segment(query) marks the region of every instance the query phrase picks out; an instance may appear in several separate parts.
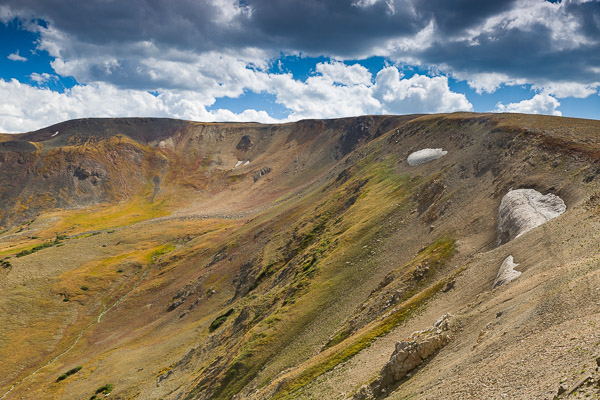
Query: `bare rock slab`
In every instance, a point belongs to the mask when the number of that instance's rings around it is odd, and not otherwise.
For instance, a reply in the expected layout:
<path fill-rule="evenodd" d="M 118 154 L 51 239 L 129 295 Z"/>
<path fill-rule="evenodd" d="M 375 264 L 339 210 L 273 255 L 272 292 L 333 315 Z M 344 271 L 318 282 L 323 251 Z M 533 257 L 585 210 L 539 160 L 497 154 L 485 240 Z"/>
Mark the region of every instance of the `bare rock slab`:
<path fill-rule="evenodd" d="M 509 191 L 502 199 L 499 210 L 499 234 L 500 243 L 505 243 L 520 236 L 529 231 L 560 215 L 566 211 L 566 206 L 563 200 L 559 197 L 551 193 L 544 195 L 533 189 L 519 189 Z"/>

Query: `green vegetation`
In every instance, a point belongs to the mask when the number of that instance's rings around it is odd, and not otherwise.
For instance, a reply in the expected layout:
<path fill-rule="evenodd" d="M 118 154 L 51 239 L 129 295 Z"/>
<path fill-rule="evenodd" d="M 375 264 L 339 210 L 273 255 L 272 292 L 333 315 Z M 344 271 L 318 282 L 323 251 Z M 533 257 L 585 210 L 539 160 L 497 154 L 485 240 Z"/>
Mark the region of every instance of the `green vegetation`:
<path fill-rule="evenodd" d="M 351 333 L 351 329 L 348 327 L 346 327 L 334 335 L 330 341 L 324 346 L 324 349 L 326 349 L 334 346 L 340 343 L 349 337 Z"/>
<path fill-rule="evenodd" d="M 63 230 L 71 227 L 76 232 L 93 230 L 98 231 L 126 226 L 149 219 L 163 216 L 168 214 L 166 202 L 150 203 L 145 197 L 141 196 L 132 199 L 124 203 L 97 206 L 83 210 L 68 213 L 62 223 Z"/>
<path fill-rule="evenodd" d="M 82 369 L 82 366 L 78 366 L 62 374 L 57 378 L 56 382 L 57 382 L 61 381 L 74 374 L 78 372 Z"/>
<path fill-rule="evenodd" d="M 4 259 L 0 261 L 0 267 L 5 268 L 9 268 L 13 265 L 8 260 Z"/>
<path fill-rule="evenodd" d="M 275 262 L 270 262 L 267 266 L 263 268 L 263 269 L 256 278 L 254 282 L 250 285 L 249 291 L 252 291 L 258 287 L 262 281 L 266 280 L 269 277 L 275 272 L 274 270 Z"/>
<path fill-rule="evenodd" d="M 84 285 L 80 287 L 81 290 L 86 291 L 89 289 L 88 286 L 86 286 Z"/>
<path fill-rule="evenodd" d="M 53 242 L 44 242 L 43 244 L 35 246 L 30 249 L 26 250 L 22 250 L 22 251 L 16 254 L 16 257 L 22 257 L 36 252 L 43 249 L 54 246 L 57 243 Z"/>
<path fill-rule="evenodd" d="M 234 311 L 234 309 L 229 309 L 227 312 L 219 316 L 211 323 L 209 327 L 209 331 L 212 332 L 219 328 L 227 319 Z"/>
<path fill-rule="evenodd" d="M 427 265 L 434 269 L 441 268 L 452 256 L 456 249 L 456 240 L 448 236 L 442 236 L 434 242 L 420 250 L 418 254 L 408 263 L 395 271 L 409 271 L 420 265 Z M 334 346 L 340 343 L 349 337 L 353 333 L 349 326 L 346 326 L 333 337 L 323 348 L 326 349 Z M 418 293 L 423 288 L 427 281 L 426 278 L 406 293 L 399 302 L 406 301 Z"/>
<path fill-rule="evenodd" d="M 96 390 L 96 394 L 102 393 L 106 394 L 111 393 L 114 387 L 114 385 L 112 384 L 105 384 L 105 385 L 101 387 Z"/>
<path fill-rule="evenodd" d="M 160 257 L 165 254 L 170 252 L 176 249 L 175 245 L 170 244 L 166 244 L 155 249 L 147 256 L 145 261 L 149 263 L 154 262 Z"/>
<path fill-rule="evenodd" d="M 270 250 L 263 253 L 264 258 L 272 260 L 258 274 L 248 289 L 256 289 L 260 284 L 281 271 L 286 271 L 286 284 L 274 286 L 275 290 L 266 293 L 259 298 L 271 299 L 266 307 L 261 308 L 252 321 L 248 338 L 228 366 L 224 377 L 213 395 L 214 399 L 230 399 L 243 388 L 245 384 L 255 377 L 268 360 L 277 356 L 277 352 L 309 322 L 319 317 L 327 303 L 340 294 L 326 288 L 338 281 L 344 285 L 357 279 L 352 269 L 347 267 L 347 260 L 374 260 L 371 256 L 372 247 L 360 246 L 375 240 L 374 234 L 381 231 L 382 224 L 387 222 L 394 213 L 408 212 L 411 208 L 411 195 L 422 179 L 396 173 L 396 157 L 391 156 L 381 160 L 370 154 L 339 175 L 337 180 L 322 190 L 315 191 L 301 200 L 290 219 L 291 224 L 281 241 L 274 242 Z M 204 390 L 199 385 L 190 394 L 189 399 Z M 270 318 L 276 310 L 279 323 Z M 365 263 L 364 271 L 370 267 Z"/>
<path fill-rule="evenodd" d="M 106 385 L 100 387 L 96 390 L 95 394 L 90 397 L 90 400 L 94 400 L 98 398 L 97 395 L 102 394 L 105 396 L 106 396 L 111 393 L 114 388 L 114 385 L 112 384 L 104 384 Z"/>
<path fill-rule="evenodd" d="M 48 241 L 43 243 L 21 251 L 16 254 L 16 257 L 22 257 L 36 252 L 49 247 L 61 245 L 63 240 L 67 237 L 63 235 L 61 235 L 56 237 L 54 241 Z"/>
<path fill-rule="evenodd" d="M 347 339 L 350 334 L 350 329 L 341 330 L 326 346 L 326 348 L 333 347 L 345 341 L 350 340 L 348 344 L 327 354 L 324 359 L 307 368 L 294 378 L 285 382 L 274 398 L 289 398 L 290 394 L 311 382 L 322 374 L 331 370 L 341 363 L 345 362 L 372 343 L 377 338 L 385 335 L 411 317 L 415 312 L 421 308 L 452 279 L 463 271 L 463 268 L 459 268 L 448 277 L 439 281 L 423 290 L 418 292 L 414 290 L 408 295 L 406 301 L 394 312 L 383 320 L 373 325 L 354 339 Z M 450 259 L 455 250 L 455 240 L 445 235 L 421 250 L 414 259 L 403 268 L 409 267 L 423 263 L 438 267 L 442 265 Z"/>
<path fill-rule="evenodd" d="M 305 386 L 321 375 L 331 370 L 341 363 L 348 360 L 365 348 L 371 345 L 374 340 L 388 333 L 414 315 L 414 313 L 426 305 L 428 301 L 446 285 L 447 283 L 464 270 L 460 268 L 449 277 L 441 280 L 414 296 L 402 305 L 393 313 L 384 319 L 369 328 L 350 343 L 338 349 L 334 349 L 323 358 L 316 363 L 308 367 L 296 376 L 286 381 L 282 384 L 280 389 L 272 399 L 290 399 L 295 398 L 291 395 L 301 388 Z"/>

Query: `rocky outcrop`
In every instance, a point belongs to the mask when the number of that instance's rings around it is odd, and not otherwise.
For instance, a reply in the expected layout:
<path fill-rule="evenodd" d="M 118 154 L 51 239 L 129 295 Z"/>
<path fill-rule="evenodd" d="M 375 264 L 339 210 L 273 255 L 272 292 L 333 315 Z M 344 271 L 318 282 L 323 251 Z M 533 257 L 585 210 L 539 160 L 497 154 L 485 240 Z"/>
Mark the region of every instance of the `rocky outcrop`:
<path fill-rule="evenodd" d="M 241 151 L 246 152 L 253 146 L 253 142 L 252 140 L 249 136 L 245 135 L 244 134 L 239 141 L 236 146 L 236 149 Z"/>
<path fill-rule="evenodd" d="M 517 278 L 521 275 L 521 271 L 514 270 L 519 264 L 514 263 L 513 256 L 508 256 L 503 262 L 498 271 L 497 275 L 493 284 L 492 288 L 495 288 L 512 281 Z"/>
<path fill-rule="evenodd" d="M 269 167 L 264 167 L 255 173 L 254 178 L 254 182 L 258 181 L 261 177 L 271 172 L 273 168 Z"/>
<path fill-rule="evenodd" d="M 390 359 L 381 370 L 378 377 L 368 385 L 363 385 L 353 397 L 354 400 L 368 400 L 377 398 L 386 393 L 388 388 L 399 382 L 411 372 L 448 343 L 451 338 L 449 331 L 452 317 L 450 314 L 445 314 L 430 328 L 423 331 L 418 331 L 412 334 L 409 339 L 397 342 L 393 353 Z"/>
<path fill-rule="evenodd" d="M 544 195 L 533 189 L 520 189 L 516 190 L 510 190 L 502 199 L 499 210 L 499 239 L 500 243 L 505 243 L 520 236 L 529 231 L 560 215 L 566 211 L 566 206 L 561 198 L 551 193 Z"/>
<path fill-rule="evenodd" d="M 412 153 L 408 156 L 407 161 L 410 166 L 414 166 L 438 159 L 446 155 L 449 151 L 445 151 L 441 148 L 431 149 L 433 148 L 427 148 Z"/>

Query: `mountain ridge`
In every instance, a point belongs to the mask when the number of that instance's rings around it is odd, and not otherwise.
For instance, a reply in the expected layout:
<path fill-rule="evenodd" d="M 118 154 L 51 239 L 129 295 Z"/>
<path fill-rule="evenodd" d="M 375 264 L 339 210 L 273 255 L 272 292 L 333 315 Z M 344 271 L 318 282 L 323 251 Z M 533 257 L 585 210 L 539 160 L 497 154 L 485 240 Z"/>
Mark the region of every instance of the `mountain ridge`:
<path fill-rule="evenodd" d="M 3 341 L 2 394 L 18 383 L 5 397 L 82 398 L 111 383 L 111 397 L 151 399 L 310 398 L 349 398 L 377 375 L 394 351 L 395 342 L 432 325 L 442 314 L 453 313 L 452 339 L 407 378 L 386 389 L 385 398 L 470 398 L 512 396 L 543 399 L 563 381 L 575 384 L 574 370 L 590 364 L 597 349 L 590 335 L 598 311 L 592 295 L 600 264 L 597 253 L 600 122 L 533 115 L 456 113 L 443 115 L 371 116 L 324 121 L 311 120 L 279 125 L 245 124 L 208 124 L 168 120 L 95 120 L 70 121 L 0 142 L 1 182 L 13 185 L 2 192 L 2 222 L 7 230 L 0 237 L 0 251 L 10 265 L 2 268 L 0 310 L 8 317 L 0 332 Z M 499 242 L 498 208 L 508 190 L 522 188 L 558 195 L 566 205 L 566 212 L 504 245 Z M 561 362 L 542 372 L 533 351 L 541 352 L 542 334 L 565 346 L 546 352 Z M 506 256 L 513 256 L 520 277 L 491 290 L 497 272 Z M 586 349 L 570 356 L 558 326 L 581 320 L 586 325 L 569 331 Z M 407 164 L 408 155 L 425 148 L 442 148 L 448 154 L 415 167 Z M 513 365 L 515 353 L 529 356 L 532 360 Z M 57 382 L 57 377 L 80 365 L 82 369 Z M 531 350 L 519 344 L 531 340 Z M 506 378 L 492 380 L 494 372 Z M 522 375 L 509 373 L 508 366 Z"/>

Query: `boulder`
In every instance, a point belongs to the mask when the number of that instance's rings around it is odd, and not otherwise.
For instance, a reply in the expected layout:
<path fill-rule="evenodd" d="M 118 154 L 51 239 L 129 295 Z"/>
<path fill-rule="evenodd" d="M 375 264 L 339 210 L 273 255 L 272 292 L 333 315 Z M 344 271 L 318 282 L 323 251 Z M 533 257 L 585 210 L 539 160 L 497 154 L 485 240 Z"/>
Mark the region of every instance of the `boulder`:
<path fill-rule="evenodd" d="M 390 358 L 380 372 L 378 377 L 369 385 L 362 386 L 354 395 L 353 400 L 365 400 L 374 399 L 386 392 L 388 387 L 397 383 L 405 377 L 413 370 L 447 344 L 451 338 L 449 332 L 450 328 L 451 314 L 445 314 L 435 322 L 433 326 L 423 331 L 414 332 L 409 339 L 403 340 L 396 343 L 395 349 Z"/>

